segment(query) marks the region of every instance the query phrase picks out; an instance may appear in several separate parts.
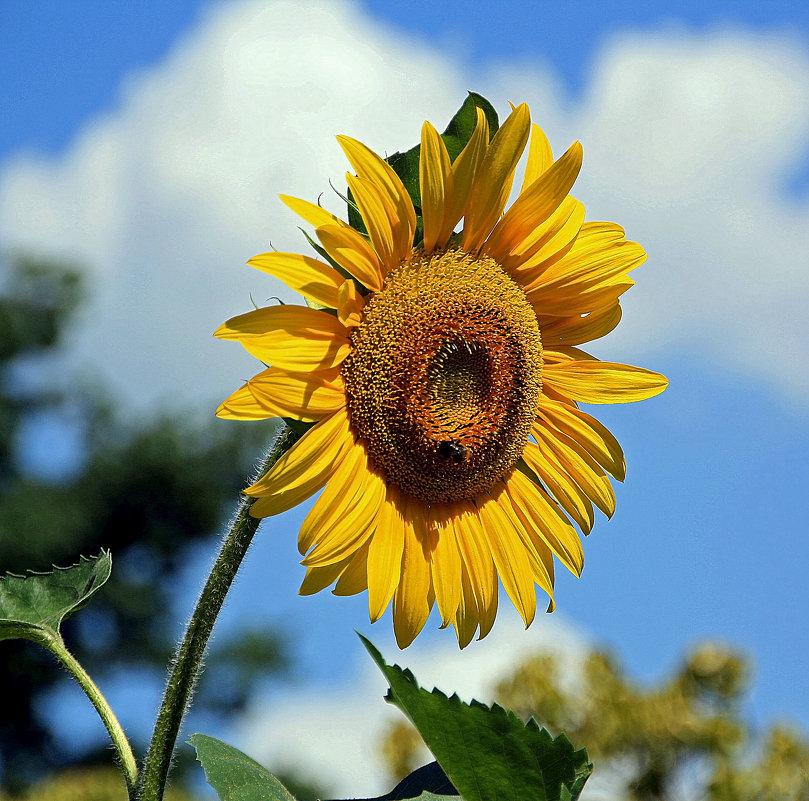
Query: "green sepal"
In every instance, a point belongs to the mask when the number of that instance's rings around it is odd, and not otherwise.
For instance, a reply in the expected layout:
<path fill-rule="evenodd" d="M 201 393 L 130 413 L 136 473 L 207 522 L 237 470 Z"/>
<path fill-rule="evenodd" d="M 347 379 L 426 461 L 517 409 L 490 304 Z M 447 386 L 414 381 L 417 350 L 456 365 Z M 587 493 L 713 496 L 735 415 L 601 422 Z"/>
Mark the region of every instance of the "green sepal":
<path fill-rule="evenodd" d="M 307 231 L 300 227 L 300 229 L 312 249 L 331 266 L 345 278 L 349 278 L 351 277 L 344 268 L 332 259 L 321 245 L 315 241 Z"/>
<path fill-rule="evenodd" d="M 368 231 L 363 219 L 353 198 L 353 194 L 350 189 L 347 189 L 347 199 L 348 221 L 349 225 L 365 237 L 369 237 Z"/>
<path fill-rule="evenodd" d="M 204 770 L 207 782 L 215 791 L 221 801 L 296 801 L 280 781 L 262 766 L 239 750 L 215 738 L 198 733 L 190 736 L 189 741 L 196 751 L 197 759 Z"/>
<path fill-rule="evenodd" d="M 0 640 L 21 638 L 40 643 L 47 643 L 60 638 L 59 630 L 63 621 L 73 613 L 82 608 L 110 577 L 112 564 L 111 555 L 108 551 L 102 551 L 97 557 L 81 557 L 78 563 L 68 567 L 54 567 L 53 571 L 41 573 L 32 572 L 24 576 L 10 574 L 0 577 Z"/>
<path fill-rule="evenodd" d="M 524 724 L 514 713 L 496 705 L 489 707 L 477 701 L 467 704 L 454 695 L 449 697 L 437 689 L 429 692 L 420 687 L 412 673 L 395 665 L 389 666 L 375 647 L 360 634 L 365 646 L 391 686 L 385 700 L 398 707 L 410 720 L 464 801 L 576 801 L 593 768 L 584 749 L 576 750 L 564 733 L 554 738 L 533 719 Z"/>
<path fill-rule="evenodd" d="M 294 418 L 282 417 L 284 418 L 279 418 L 296 434 L 298 439 L 310 430 L 315 424 L 315 422 L 302 421 Z"/>
<path fill-rule="evenodd" d="M 490 139 L 498 129 L 499 125 L 497 112 L 490 102 L 477 93 L 469 92 L 465 101 L 452 118 L 441 136 L 446 146 L 451 162 L 455 160 L 470 139 L 477 121 L 476 108 L 481 108 L 487 118 Z M 420 143 L 407 151 L 395 153 L 385 159 L 391 166 L 402 181 L 413 203 L 417 216 L 417 230 L 414 236 L 414 246 L 423 240 L 423 226 L 421 214 L 420 184 L 419 179 Z M 368 232 L 355 205 L 348 203 L 348 220 L 350 225 L 363 234 Z"/>

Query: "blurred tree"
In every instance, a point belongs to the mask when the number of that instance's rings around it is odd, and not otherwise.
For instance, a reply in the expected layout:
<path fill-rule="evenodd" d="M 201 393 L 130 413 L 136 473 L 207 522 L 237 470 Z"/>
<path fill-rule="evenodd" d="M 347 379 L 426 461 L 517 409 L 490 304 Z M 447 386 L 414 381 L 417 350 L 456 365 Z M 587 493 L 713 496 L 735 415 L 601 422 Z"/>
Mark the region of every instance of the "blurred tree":
<path fill-rule="evenodd" d="M 693 650 L 673 677 L 648 689 L 631 682 L 611 657 L 602 651 L 590 654 L 581 665 L 574 666 L 542 653 L 517 666 L 513 674 L 495 687 L 496 701 L 526 719 L 533 717 L 555 735 L 564 730 L 576 746 L 585 746 L 596 767 L 592 782 L 605 778 L 620 789 L 608 797 L 630 801 L 673 801 L 681 799 L 720 801 L 809 801 L 809 743 L 800 732 L 777 726 L 757 738 L 742 718 L 740 705 L 749 677 L 749 667 L 741 655 L 718 644 L 705 644 Z M 390 728 L 382 744 L 382 754 L 395 780 L 414 770 L 423 754 L 420 738 L 409 724 L 399 723 Z"/>
<path fill-rule="evenodd" d="M 65 327 L 83 297 L 80 273 L 73 268 L 14 258 L 0 270 L 0 573 L 39 570 L 75 562 L 79 554 L 96 554 L 103 548 L 113 551 L 113 577 L 85 611 L 66 623 L 63 630 L 68 646 L 103 688 L 105 676 L 133 666 L 152 670 L 162 677 L 173 648 L 176 622 L 165 611 L 171 608 L 171 589 L 192 548 L 214 548 L 206 541 L 217 531 L 237 498 L 256 456 L 271 434 L 271 424 L 244 428 L 220 420 L 196 424 L 178 415 L 136 425 L 123 423 L 113 410 L 115 404 L 74 386 L 58 390 L 59 382 L 30 381 L 37 362 L 53 356 Z M 67 679 L 47 653 L 25 641 L 0 641 L 0 789 L 20 793 L 32 782 L 76 759 L 76 755 L 54 737 L 43 711 L 50 693 Z M 245 705 L 256 679 L 287 666 L 285 642 L 276 631 L 256 630 L 220 636 L 206 663 L 217 680 L 201 682 L 194 709 L 231 714 Z M 61 427 L 70 429 L 77 443 L 71 469 L 51 478 L 53 464 L 40 471 L 31 453 L 30 434 Z M 84 761 L 109 763 L 109 752 L 101 738 L 97 750 L 84 755 Z"/>

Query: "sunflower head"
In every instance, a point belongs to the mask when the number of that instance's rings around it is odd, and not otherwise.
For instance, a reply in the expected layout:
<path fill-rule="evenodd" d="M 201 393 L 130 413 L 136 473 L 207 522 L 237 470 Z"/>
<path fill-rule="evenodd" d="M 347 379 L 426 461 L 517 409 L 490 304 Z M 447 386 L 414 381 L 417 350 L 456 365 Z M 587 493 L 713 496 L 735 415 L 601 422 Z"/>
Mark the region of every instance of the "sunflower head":
<path fill-rule="evenodd" d="M 471 94 L 442 135 L 425 122 L 419 147 L 385 160 L 354 139 L 337 137 L 351 165 L 348 223 L 305 200 L 281 198 L 315 228 L 319 259 L 291 253 L 265 253 L 249 261 L 304 295 L 309 307 L 273 306 L 232 318 L 215 335 L 240 341 L 249 352 L 271 365 L 230 396 L 218 409 L 219 416 L 241 419 L 280 417 L 312 424 L 302 439 L 245 493 L 255 498 L 251 513 L 260 518 L 282 512 L 324 489 L 301 526 L 299 545 L 307 571 L 301 593 L 314 593 L 334 583 L 336 595 L 368 591 L 371 620 L 377 620 L 392 601 L 395 634 L 402 648 L 412 641 L 437 603 L 443 625 L 454 625 L 461 646 L 489 632 L 496 614 L 499 582 L 528 625 L 535 615 L 537 584 L 553 599 L 554 555 L 577 576 L 584 565 L 577 528 L 589 534 L 596 508 L 611 516 L 615 501 L 609 477 L 624 479 L 623 453 L 614 437 L 578 404 L 636 401 L 662 392 L 666 379 L 651 371 L 596 359 L 578 347 L 611 331 L 620 321 L 619 296 L 634 283 L 627 274 L 645 260 L 645 252 L 614 223 L 585 222 L 583 205 L 569 194 L 581 165 L 582 147 L 576 142 L 558 160 L 524 104 L 514 108 L 500 128 L 490 103 Z M 531 139 L 521 190 L 507 210 L 516 166 Z"/>

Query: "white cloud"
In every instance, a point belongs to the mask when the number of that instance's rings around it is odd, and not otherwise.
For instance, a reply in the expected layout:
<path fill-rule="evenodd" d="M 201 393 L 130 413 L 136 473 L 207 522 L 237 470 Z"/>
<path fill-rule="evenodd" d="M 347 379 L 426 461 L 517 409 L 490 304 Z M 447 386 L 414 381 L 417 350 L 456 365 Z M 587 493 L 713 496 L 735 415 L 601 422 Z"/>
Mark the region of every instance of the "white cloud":
<path fill-rule="evenodd" d="M 304 688 L 278 699 L 258 700 L 247 715 L 238 737 L 238 745 L 271 770 L 298 768 L 298 774 L 320 779 L 336 797 L 369 797 L 388 792 L 393 784 L 383 769 L 379 748 L 386 729 L 395 721 L 404 719 L 400 712 L 382 701 L 388 685 L 366 654 L 358 653 L 354 680 L 346 685 L 315 690 Z M 578 663 L 588 650 L 586 639 L 556 615 L 544 618 L 527 632 L 514 611 L 504 609 L 499 614 L 497 624 L 487 638 L 460 652 L 454 637 L 449 633 L 438 643 L 419 639 L 404 652 L 399 651 L 388 636 L 386 642 L 377 644 L 386 660 L 411 669 L 421 686 L 430 689 L 437 687 L 448 694 L 455 692 L 466 702 L 475 699 L 491 704 L 496 683 L 509 675 L 520 661 L 539 651 L 553 654 L 570 664 Z M 433 759 L 427 755 L 423 762 Z"/>
<path fill-rule="evenodd" d="M 678 343 L 776 387 L 804 403 L 809 402 L 809 375 L 795 366 L 807 363 L 809 336 L 809 202 L 788 201 L 783 190 L 786 177 L 805 157 L 809 140 L 809 52 L 787 39 L 730 32 L 706 38 L 619 36 L 603 54 L 578 126 L 587 147 L 588 161 L 581 189 L 601 216 L 613 213 L 645 244 L 650 257 L 628 299 L 635 328 L 647 331 L 652 343 Z M 638 330 L 620 333 L 622 343 Z"/>
<path fill-rule="evenodd" d="M 404 40 L 368 19 L 350 2 L 265 2 L 244 0 L 215 7 L 160 66 L 128 80 L 118 108 L 88 124 L 64 156 L 54 161 L 24 154 L 0 166 L 0 236 L 6 248 L 75 257 L 90 267 L 94 297 L 70 349 L 72 364 L 101 371 L 137 409 L 164 398 L 202 409 L 254 372 L 256 364 L 231 343 L 212 342 L 210 332 L 226 317 L 249 309 L 249 298 L 291 297 L 280 284 L 243 266 L 245 259 L 269 247 L 305 249 L 296 218 L 275 198 L 280 191 L 313 199 L 326 189 L 325 202 L 340 208 L 327 183 L 341 184 L 346 165 L 332 134 L 347 132 L 388 153 L 415 142 L 423 118 L 443 124 L 463 97 L 466 80 L 462 67 L 426 45 Z M 782 194 L 781 181 L 804 155 L 809 128 L 809 53 L 790 39 L 730 31 L 701 36 L 674 30 L 618 35 L 600 53 L 584 100 L 571 106 L 541 65 L 506 64 L 480 82 L 495 101 L 528 99 L 559 150 L 578 136 L 585 144 L 585 167 L 576 190 L 593 218 L 619 219 L 651 255 L 626 303 L 625 321 L 601 356 L 636 358 L 655 348 L 681 348 L 741 371 L 804 403 L 809 397 L 807 372 L 794 367 L 807 362 L 809 286 L 809 207 Z"/>
<path fill-rule="evenodd" d="M 589 219 L 617 219 L 646 249 L 650 258 L 635 276 L 639 284 L 624 298 L 625 318 L 608 345 L 609 359 L 618 351 L 627 358 L 645 358 L 651 350 L 674 347 L 771 385 L 788 400 L 805 406 L 809 398 L 809 373 L 798 366 L 809 362 L 809 201 L 786 196 L 788 176 L 805 161 L 809 144 L 809 52 L 802 43 L 789 37 L 728 30 L 702 36 L 674 29 L 618 34 L 606 43 L 595 64 L 583 101 L 571 107 L 532 89 L 544 79 L 504 68 L 493 85 L 494 94 L 517 90 L 546 115 L 550 134 L 559 153 L 574 137 L 583 141 L 585 158 L 576 193 L 586 201 Z"/>
<path fill-rule="evenodd" d="M 326 190 L 325 204 L 342 205 L 328 190 L 329 177 L 339 186 L 347 166 L 333 135 L 346 132 L 389 152 L 409 146 L 418 135 L 423 114 L 447 120 L 464 94 L 458 71 L 440 55 L 378 27 L 346 2 L 274 2 L 248 0 L 213 7 L 207 18 L 179 43 L 167 60 L 149 72 L 130 77 L 117 109 L 89 123 L 63 157 L 52 162 L 27 153 L 0 166 L 0 236 L 5 248 L 74 258 L 90 267 L 94 297 L 71 349 L 73 362 L 102 371 L 136 408 L 163 398 L 194 408 L 208 408 L 254 372 L 257 364 L 232 343 L 212 342 L 211 331 L 227 317 L 249 310 L 251 292 L 259 302 L 276 294 L 292 299 L 288 289 L 243 265 L 247 258 L 270 247 L 306 249 L 297 220 L 276 197 L 281 191 L 313 199 Z"/>

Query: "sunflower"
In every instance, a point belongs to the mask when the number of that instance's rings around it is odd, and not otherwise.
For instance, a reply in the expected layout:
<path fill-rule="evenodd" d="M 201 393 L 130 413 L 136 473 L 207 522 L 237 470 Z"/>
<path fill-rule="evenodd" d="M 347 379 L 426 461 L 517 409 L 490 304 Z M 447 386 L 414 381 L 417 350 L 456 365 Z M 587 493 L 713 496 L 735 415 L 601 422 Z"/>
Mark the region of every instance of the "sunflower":
<path fill-rule="evenodd" d="M 623 481 L 626 463 L 617 440 L 579 405 L 643 400 L 664 390 L 666 378 L 644 369 L 596 359 L 578 346 L 608 334 L 620 321 L 619 296 L 634 283 L 627 274 L 645 260 L 644 250 L 612 222 L 585 222 L 583 204 L 568 194 L 581 167 L 582 147 L 577 141 L 555 162 L 547 139 L 524 104 L 516 107 L 492 137 L 485 112 L 475 106 L 471 134 L 454 158 L 432 124 L 423 123 L 418 164 L 419 215 L 401 178 L 388 162 L 354 138 L 337 137 L 354 172 L 346 175 L 355 217 L 353 226 L 308 201 L 282 196 L 283 202 L 314 227 L 322 260 L 292 253 L 270 251 L 247 262 L 279 279 L 306 298 L 309 306 L 276 305 L 229 319 L 214 335 L 239 341 L 249 353 L 270 365 L 229 397 L 217 411 L 220 417 L 238 419 L 285 418 L 315 424 L 245 493 L 255 499 L 250 513 L 261 518 L 281 513 L 324 489 L 300 527 L 299 546 L 307 570 L 300 593 L 313 594 L 335 583 L 334 594 L 368 593 L 371 622 L 380 618 L 391 602 L 396 641 L 402 649 L 414 640 L 437 602 L 443 626 L 454 625 L 461 648 L 490 632 L 498 607 L 498 579 L 528 627 L 536 614 L 536 584 L 554 601 L 554 557 L 579 577 L 584 559 L 578 531 L 590 533 L 596 508 L 610 517 L 616 504 L 609 476 Z M 531 138 L 521 191 L 506 211 L 517 163 Z"/>

